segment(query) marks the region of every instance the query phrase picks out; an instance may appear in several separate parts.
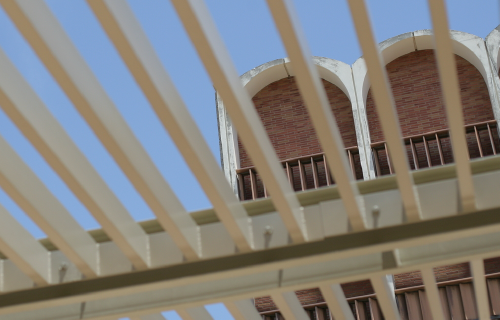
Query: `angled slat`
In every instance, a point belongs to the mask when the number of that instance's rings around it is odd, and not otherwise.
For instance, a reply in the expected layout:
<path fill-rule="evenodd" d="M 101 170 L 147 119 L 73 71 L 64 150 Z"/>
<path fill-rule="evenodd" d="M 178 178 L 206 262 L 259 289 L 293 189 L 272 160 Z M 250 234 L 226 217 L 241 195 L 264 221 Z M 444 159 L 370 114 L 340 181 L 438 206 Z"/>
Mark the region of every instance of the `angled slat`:
<path fill-rule="evenodd" d="M 480 320 L 486 320 L 490 319 L 490 307 L 488 301 L 489 301 L 487 285 L 485 277 L 484 263 L 482 259 L 475 259 L 470 262 L 472 277 L 473 275 L 473 283 L 475 299 L 477 309 Z"/>
<path fill-rule="evenodd" d="M 0 106 L 44 158 L 51 167 L 62 179 L 98 222 L 105 231 L 129 259 L 137 270 L 148 268 L 148 239 L 146 233 L 136 222 L 79 149 L 74 143 L 22 76 L 10 62 L 6 55 L 0 49 Z"/>
<path fill-rule="evenodd" d="M 363 56 L 365 61 L 371 86 L 384 136 L 386 140 L 389 151 L 391 164 L 395 170 L 396 177 L 408 221 L 417 221 L 421 219 L 420 206 L 414 185 L 413 176 L 411 175 L 406 152 L 403 142 L 394 100 L 390 87 L 387 74 L 372 31 L 365 0 L 348 0 L 352 17 L 354 22 L 359 42 L 363 52 Z"/>
<path fill-rule="evenodd" d="M 328 160 L 328 164 L 341 196 L 353 230 L 357 231 L 366 229 L 366 221 L 363 208 L 360 204 L 360 194 L 349 164 L 342 139 L 329 102 L 319 74 L 312 61 L 312 57 L 300 26 L 291 0 L 267 0 L 268 4 L 294 69 L 299 89 L 306 105 L 319 140 Z"/>
<path fill-rule="evenodd" d="M 194 307 L 196 308 L 191 308 L 183 310 L 178 310 L 176 311 L 180 317 L 184 320 L 213 320 L 212 316 L 209 313 L 204 307 Z"/>
<path fill-rule="evenodd" d="M 326 302 L 331 313 L 335 319 L 355 320 L 351 309 L 347 301 L 344 293 L 340 285 L 341 284 L 334 284 L 332 285 L 326 285 L 320 286 L 320 290 L 322 295 Z"/>
<path fill-rule="evenodd" d="M 187 214 L 184 208 L 130 129 L 115 106 L 102 87 L 63 29 L 44 2 L 39 1 L 30 3 L 24 1 L 6 0 L 0 0 L 1 5 L 34 50 L 43 63 L 123 171 L 154 213 L 162 227 L 166 230 L 188 259 L 199 259 L 197 226 L 193 219 Z"/>
<path fill-rule="evenodd" d="M 138 317 L 130 317 L 129 320 L 165 320 L 165 318 L 160 314 L 149 314 L 151 315 L 147 315 Z"/>
<path fill-rule="evenodd" d="M 150 43 L 127 3 L 123 1 L 100 1 L 87 1 L 103 27 L 112 41 L 153 108 L 163 125 L 170 135 L 211 202 L 218 216 L 235 242 L 241 252 L 249 251 L 253 247 L 249 224 L 249 217 L 230 186 L 200 131 Z"/>
<path fill-rule="evenodd" d="M 262 318 L 255 307 L 252 300 L 248 299 L 247 300 L 243 300 L 227 302 L 224 304 L 234 318 L 236 320 L 262 320 Z"/>
<path fill-rule="evenodd" d="M 276 305 L 283 316 L 287 320 L 311 320 L 303 308 L 295 293 L 296 292 L 285 292 L 283 293 L 277 293 L 271 295 L 273 301 Z"/>
<path fill-rule="evenodd" d="M 434 273 L 432 268 L 426 268 L 421 270 L 424 286 L 425 284 L 425 292 L 430 310 L 433 319 L 437 320 L 438 319 L 446 319 L 443 310 L 447 306 L 442 306 L 442 304 L 435 278 Z"/>
<path fill-rule="evenodd" d="M 388 282 L 387 278 L 384 274 L 384 276 L 377 276 L 370 279 L 373 287 L 376 294 L 379 305 L 385 319 L 390 320 L 401 320 L 400 315 L 398 310 L 394 293 L 391 287 Z"/>
<path fill-rule="evenodd" d="M 462 211 L 474 211 L 476 208 L 475 194 L 464 127 L 464 122 L 459 83 L 455 57 L 453 51 L 445 3 L 443 0 L 428 0 L 433 27 L 436 50 L 436 56 L 447 117 L 454 159 L 456 166 L 457 177 L 462 207 Z"/>
<path fill-rule="evenodd" d="M 476 299 L 474 294 L 473 283 L 460 283 L 459 288 L 460 294 L 466 320 L 467 319 L 479 319 L 478 312 L 476 304 Z"/>
<path fill-rule="evenodd" d="M 78 268 L 88 278 L 97 277 L 97 246 L 95 242 L 90 236 L 78 223 L 23 161 L 4 139 L 0 136 L 0 186 L 18 205 L 44 232 L 56 247 L 64 253 Z"/>
<path fill-rule="evenodd" d="M 49 284 L 49 253 L 22 225 L 14 219 L 8 211 L 0 204 L 0 251 L 9 259 L 26 275 L 33 280 L 36 285 L 41 286 Z"/>
<path fill-rule="evenodd" d="M 405 292 L 405 297 L 407 306 L 408 314 L 410 320 L 423 320 L 421 305 L 418 292 L 407 292 L 406 294 Z"/>
<path fill-rule="evenodd" d="M 368 301 L 370 308 L 370 314 L 372 318 L 372 320 L 382 320 L 383 318 L 380 309 L 376 300 L 371 298 L 369 298 Z"/>
<path fill-rule="evenodd" d="M 205 67 L 216 89 L 222 98 L 233 123 L 238 130 L 238 134 L 257 169 L 276 209 L 280 214 L 292 240 L 297 243 L 307 240 L 307 231 L 302 218 L 303 214 L 298 201 L 282 170 L 281 165 L 252 102 L 248 94 L 242 85 L 235 68 L 218 32 L 203 0 L 171 0 Z"/>

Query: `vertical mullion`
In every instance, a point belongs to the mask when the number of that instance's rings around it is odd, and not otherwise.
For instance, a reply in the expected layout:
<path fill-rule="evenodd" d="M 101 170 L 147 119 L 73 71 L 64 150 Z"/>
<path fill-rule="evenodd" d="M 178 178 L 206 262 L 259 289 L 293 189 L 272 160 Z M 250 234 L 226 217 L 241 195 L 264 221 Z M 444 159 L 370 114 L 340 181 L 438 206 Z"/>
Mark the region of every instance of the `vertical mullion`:
<path fill-rule="evenodd" d="M 258 195 L 257 196 L 256 180 L 255 175 L 252 169 L 249 169 L 250 178 L 251 186 L 252 199 L 254 200 L 256 199 Z"/>
<path fill-rule="evenodd" d="M 241 201 L 245 200 L 245 195 L 244 182 L 244 178 L 242 174 L 240 173 L 239 172 L 237 176 L 239 189 L 238 191 L 239 191 L 240 202 Z"/>
<path fill-rule="evenodd" d="M 376 171 L 377 176 L 380 177 L 382 175 L 380 166 L 380 162 L 379 158 L 378 151 L 376 148 L 372 148 L 372 151 L 374 155 Z"/>
<path fill-rule="evenodd" d="M 393 171 L 393 170 L 389 154 L 388 148 L 386 143 L 384 143 L 384 147 L 387 159 L 390 175 L 391 174 L 395 173 Z"/>
<path fill-rule="evenodd" d="M 302 191 L 306 190 L 307 189 L 306 180 L 303 163 L 302 162 L 301 160 L 298 160 L 299 173 L 301 185 Z"/>
<path fill-rule="evenodd" d="M 441 142 L 439 137 L 437 133 L 435 135 L 437 143 L 438 149 L 439 154 L 440 158 L 441 165 L 444 165 L 444 156 L 443 154 Z"/>
<path fill-rule="evenodd" d="M 480 137 L 480 135 L 477 129 L 477 126 L 474 126 L 474 130 L 477 143 L 478 144 L 478 148 L 480 153 L 480 157 L 483 157 L 483 151 L 481 142 Z"/>
<path fill-rule="evenodd" d="M 319 186 L 318 175 L 317 169 L 317 165 L 313 157 L 311 157 L 311 164 L 313 176 L 314 184 L 316 190 Z"/>
<path fill-rule="evenodd" d="M 423 140 L 424 146 L 425 151 L 428 165 L 428 167 L 432 167 L 432 164 L 430 154 L 428 143 L 428 142 L 425 136 L 423 136 Z"/>
<path fill-rule="evenodd" d="M 494 141 L 492 134 L 492 133 L 489 123 L 487 125 L 489 137 L 490 138 L 490 142 L 492 146 L 493 154 L 496 155 L 496 149 Z"/>
<path fill-rule="evenodd" d="M 356 174 L 355 170 L 353 157 L 352 153 L 349 149 L 347 150 L 348 154 L 349 162 L 353 176 L 354 176 L 355 179 L 356 175 Z"/>
<path fill-rule="evenodd" d="M 410 137 L 410 142 L 412 154 L 415 167 L 415 169 L 419 169 L 418 157 L 416 149 L 412 139 Z"/>
<path fill-rule="evenodd" d="M 326 179 L 327 183 L 328 186 L 332 184 L 332 183 L 329 171 L 326 160 L 326 156 L 324 155 L 323 155 L 323 163 L 325 170 Z"/>

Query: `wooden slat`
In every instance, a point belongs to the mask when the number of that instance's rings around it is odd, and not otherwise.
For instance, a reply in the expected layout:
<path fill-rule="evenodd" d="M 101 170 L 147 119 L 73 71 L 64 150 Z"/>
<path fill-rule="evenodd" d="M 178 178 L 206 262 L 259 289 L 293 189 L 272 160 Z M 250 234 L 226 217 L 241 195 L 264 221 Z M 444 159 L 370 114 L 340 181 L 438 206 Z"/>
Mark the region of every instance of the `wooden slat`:
<path fill-rule="evenodd" d="M 412 155 L 415 168 L 415 169 L 419 169 L 418 156 L 415 146 L 412 139 L 410 139 L 410 143 Z"/>
<path fill-rule="evenodd" d="M 409 320 L 406 299 L 404 294 L 399 294 L 395 296 L 398 303 L 398 308 L 400 316 L 402 320 Z"/>
<path fill-rule="evenodd" d="M 476 305 L 478 313 L 479 319 L 484 320 L 490 320 L 490 306 L 488 294 L 487 285 L 485 277 L 484 262 L 482 259 L 473 259 L 470 263 L 473 279 L 474 293 Z"/>
<path fill-rule="evenodd" d="M 428 320 L 433 320 L 432 314 L 430 308 L 429 303 L 426 292 L 424 290 L 420 290 L 418 291 L 420 303 L 422 314 L 423 319 Z"/>
<path fill-rule="evenodd" d="M 301 160 L 298 160 L 299 173 L 301 186 L 302 190 L 303 191 L 307 189 L 307 186 L 305 173 L 304 166 Z"/>
<path fill-rule="evenodd" d="M 369 298 L 368 301 L 370 308 L 370 312 L 372 320 L 382 320 L 383 318 L 383 317 L 377 302 L 375 299 Z"/>
<path fill-rule="evenodd" d="M 423 319 L 418 292 L 407 292 L 406 294 L 405 292 L 405 296 L 407 307 L 409 320 L 423 320 Z"/>
<path fill-rule="evenodd" d="M 255 307 L 253 302 L 250 298 L 245 300 L 242 300 L 227 302 L 224 304 L 235 320 L 258 320 L 262 318 Z"/>
<path fill-rule="evenodd" d="M 445 165 L 443 152 L 442 148 L 441 141 L 437 133 L 435 135 L 438 148 L 438 150 L 440 158 L 441 165 Z"/>
<path fill-rule="evenodd" d="M 317 136 L 323 150 L 327 156 L 327 164 L 334 178 L 351 226 L 354 231 L 358 231 L 367 229 L 364 207 L 359 200 L 360 195 L 355 176 L 352 172 L 345 151 L 344 145 L 324 87 L 317 69 L 312 60 L 312 56 L 309 49 L 292 2 L 288 0 L 266 0 L 294 70 L 295 78 Z"/>
<path fill-rule="evenodd" d="M 356 300 L 355 301 L 356 319 L 357 320 L 369 320 L 367 319 L 366 318 L 366 311 L 364 303 L 360 301 Z"/>
<path fill-rule="evenodd" d="M 327 164 L 326 157 L 327 156 L 323 155 L 323 164 L 325 169 L 325 173 L 327 184 L 328 186 L 332 184 L 330 173 Z"/>
<path fill-rule="evenodd" d="M 450 132 L 450 137 L 454 158 L 461 202 L 463 211 L 467 212 L 476 210 L 476 199 L 469 158 L 468 149 L 464 127 L 464 120 L 456 62 L 451 39 L 446 7 L 445 0 L 428 0 L 433 28 L 436 58 L 439 72 L 443 96 Z"/>
<path fill-rule="evenodd" d="M 349 164 L 353 175 L 354 179 L 356 179 L 356 174 L 354 161 L 352 152 L 350 151 L 352 150 L 347 150 L 349 160 Z"/>
<path fill-rule="evenodd" d="M 443 287 L 438 289 L 439 291 L 439 297 L 438 301 L 440 301 L 442 308 L 443 314 L 444 314 L 442 318 L 446 320 L 453 320 L 451 316 L 451 311 L 449 307 L 449 303 L 450 303 L 448 298 L 446 289 L 447 288 Z M 432 300 L 430 299 L 431 307 L 432 305 Z"/>
<path fill-rule="evenodd" d="M 454 320 L 465 320 L 464 310 L 461 297 L 460 294 L 460 289 L 458 285 L 453 285 L 449 286 L 446 286 L 446 292 L 448 300 L 448 304 L 450 309 L 451 318 Z"/>
<path fill-rule="evenodd" d="M 326 315 L 327 309 L 316 307 L 315 308 L 315 319 L 313 320 L 327 320 L 327 316 Z"/>
<path fill-rule="evenodd" d="M 382 175 L 380 166 L 380 162 L 378 152 L 378 150 L 374 148 L 372 148 L 372 151 L 374 155 L 375 164 L 376 170 L 376 174 L 377 176 L 381 176 Z"/>
<path fill-rule="evenodd" d="M 280 312 L 286 320 L 311 320 L 303 308 L 295 293 L 296 292 L 286 292 L 284 293 L 279 293 L 271 295 L 273 301 L 276 305 L 280 311 Z"/>
<path fill-rule="evenodd" d="M 467 319 L 477 319 L 479 318 L 476 306 L 476 298 L 474 294 L 474 291 L 472 283 L 460 283 L 459 286 L 462 303 L 464 310 L 466 320 Z"/>
<path fill-rule="evenodd" d="M 449 314 L 447 305 L 446 292 L 438 289 L 435 278 L 434 272 L 432 268 L 425 268 L 421 270 L 423 282 L 425 286 L 425 291 L 427 299 L 432 316 L 434 320 L 442 319 L 451 320 Z"/>
<path fill-rule="evenodd" d="M 257 191 L 256 178 L 254 173 L 252 169 L 249 169 L 250 181 L 252 197 L 252 198 L 254 201 L 257 197 Z"/>
<path fill-rule="evenodd" d="M 400 320 L 401 318 L 397 306 L 395 298 L 393 289 L 388 281 L 387 276 L 379 276 L 381 275 L 370 278 L 371 282 L 376 294 L 377 300 L 381 309 L 385 319 L 390 320 Z"/>
<path fill-rule="evenodd" d="M 487 279 L 487 282 L 490 300 L 493 315 L 500 315 L 500 279 Z"/>
<path fill-rule="evenodd" d="M 194 307 L 196 308 L 191 308 L 183 310 L 176 310 L 176 311 L 180 317 L 184 320 L 214 320 L 212 317 L 204 307 Z"/>
<path fill-rule="evenodd" d="M 235 243 L 240 252 L 247 252 L 253 250 L 253 238 L 250 234 L 249 219 L 245 209 L 235 196 L 232 189 L 203 136 L 166 71 L 149 40 L 126 1 L 116 1 L 94 0 L 87 2 L 116 48 L 164 127 L 169 134 L 213 206 L 218 217 Z"/>
<path fill-rule="evenodd" d="M 344 293 L 340 285 L 341 284 L 335 284 L 331 285 L 324 285 L 320 286 L 321 293 L 325 300 L 329 308 L 330 312 L 334 317 L 336 319 L 354 320 L 354 317 L 348 302 L 347 301 Z"/>
<path fill-rule="evenodd" d="M 23 1 L 9 0 L 0 2 L 5 11 L 34 50 L 45 66 L 116 162 L 155 214 L 162 227 L 166 230 L 189 261 L 199 259 L 199 248 L 197 238 L 197 226 L 193 219 L 188 215 L 185 209 L 129 127 L 112 101 L 48 7 L 43 1 L 37 1 L 29 4 Z"/>
<path fill-rule="evenodd" d="M 389 151 L 387 145 L 387 143 L 384 143 L 384 148 L 386 155 L 388 165 L 390 174 L 393 174 L 394 172 L 393 168 L 392 167 Z"/>
<path fill-rule="evenodd" d="M 51 167 L 59 176 L 101 226 L 105 232 L 131 262 L 137 270 L 147 269 L 149 264 L 147 235 L 137 223 L 118 198 L 80 150 L 21 74 L 12 64 L 4 53 L 0 49 L 0 106 Z"/>
<path fill-rule="evenodd" d="M 426 157 L 428 165 L 428 167 L 432 167 L 431 157 L 430 154 L 428 142 L 425 136 L 423 136 L 424 150 L 425 148 Z"/>
<path fill-rule="evenodd" d="M 477 126 L 474 126 L 474 130 L 476 139 L 478 146 L 479 151 L 480 153 L 480 157 L 483 157 L 483 149 L 482 147 L 480 135 L 477 129 Z"/>
<path fill-rule="evenodd" d="M 307 241 L 307 230 L 299 202 L 292 187 L 287 182 L 277 155 L 248 93 L 243 87 L 235 67 L 211 17 L 210 13 L 204 1 L 194 0 L 171 0 L 173 5 L 209 75 L 215 88 L 224 101 L 224 105 L 240 138 L 269 192 L 274 206 L 286 227 L 292 241 L 296 243 Z"/>
<path fill-rule="evenodd" d="M 496 149 L 495 144 L 492 133 L 491 128 L 489 124 L 487 124 L 487 127 L 490 141 L 492 148 L 493 154 L 496 155 Z"/>
<path fill-rule="evenodd" d="M 365 0 L 348 0 L 349 6 L 362 52 L 371 86 L 371 91 L 373 95 L 383 134 L 390 149 L 390 153 L 391 157 L 388 158 L 391 170 L 396 172 L 396 179 L 408 221 L 417 221 L 421 220 L 421 215 L 412 175 L 411 175 L 405 146 L 403 142 L 395 104 L 385 67 L 371 27 L 371 24 L 366 5 Z M 391 168 L 392 164 L 395 168 Z"/>
<path fill-rule="evenodd" d="M 314 186 L 316 190 L 319 186 L 319 180 L 318 173 L 317 164 L 313 158 L 312 156 L 311 159 L 311 165 L 313 176 Z"/>
<path fill-rule="evenodd" d="M 238 189 L 240 200 L 241 201 L 245 200 L 245 193 L 244 182 L 244 178 L 242 174 L 238 174 L 237 176 L 238 182 Z"/>

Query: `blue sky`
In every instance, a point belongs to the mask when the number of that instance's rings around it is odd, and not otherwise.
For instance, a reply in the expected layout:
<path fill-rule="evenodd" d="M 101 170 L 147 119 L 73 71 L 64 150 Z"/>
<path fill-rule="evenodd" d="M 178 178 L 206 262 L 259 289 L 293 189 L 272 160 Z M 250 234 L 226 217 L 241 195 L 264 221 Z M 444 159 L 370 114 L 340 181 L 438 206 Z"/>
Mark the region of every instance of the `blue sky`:
<path fill-rule="evenodd" d="M 170 139 L 154 115 L 149 105 L 84 1 L 47 0 L 46 2 L 67 32 L 163 175 L 189 211 L 203 209 L 211 206 Z M 129 3 L 186 103 L 216 158 L 220 159 L 213 87 L 182 26 L 168 0 L 128 0 Z M 136 220 L 152 219 L 153 215 L 43 66 L 1 8 L 0 11 L 0 47 L 6 53 L 123 203 Z M 207 0 L 207 4 L 240 75 L 265 62 L 286 56 L 264 0 Z M 309 43 L 312 54 L 337 59 L 351 64 L 361 55 L 349 13 L 346 0 L 293 0 Z M 15 149 L 78 221 L 87 229 L 99 228 L 98 224 L 0 110 L 0 133 Z M 402 33 L 431 27 L 426 0 L 368 0 L 372 23 L 378 42 Z M 448 0 L 448 9 L 451 28 L 484 37 L 499 24 L 500 11 L 496 0 Z M 45 236 L 0 189 L 0 202 L 38 238 Z"/>

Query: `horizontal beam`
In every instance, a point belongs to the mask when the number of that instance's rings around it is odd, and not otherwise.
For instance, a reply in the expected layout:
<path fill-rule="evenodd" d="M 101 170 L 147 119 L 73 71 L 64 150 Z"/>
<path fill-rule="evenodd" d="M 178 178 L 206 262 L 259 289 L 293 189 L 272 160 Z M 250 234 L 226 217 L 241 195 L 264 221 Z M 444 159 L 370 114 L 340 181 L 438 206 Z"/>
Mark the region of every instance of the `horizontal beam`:
<path fill-rule="evenodd" d="M 487 258 L 499 255 L 500 249 L 495 237 L 491 237 L 496 243 L 487 245 L 479 241 L 476 249 L 461 250 L 458 246 L 455 255 L 434 255 L 425 259 L 408 261 L 385 269 L 381 253 L 391 250 L 458 239 L 462 241 L 467 237 L 488 235 L 500 231 L 500 208 L 473 213 L 373 230 L 327 238 L 317 242 L 300 244 L 225 257 L 185 263 L 166 267 L 68 283 L 14 292 L 4 293 L 0 302 L 0 320 L 7 319 L 8 313 L 25 311 L 26 319 L 30 319 L 29 313 L 48 306 L 62 306 L 83 301 L 90 305 L 95 301 L 98 307 L 105 301 L 114 308 L 102 310 L 95 316 L 128 316 L 159 312 L 165 309 L 187 307 L 230 300 L 250 298 L 257 295 L 296 290 L 322 285 L 330 281 L 343 282 L 359 280 L 399 272 L 412 271 L 424 267 L 461 262 L 470 258 Z M 131 310 L 129 301 L 137 301 L 137 307 Z M 355 262 L 359 269 L 352 269 Z M 283 277 L 278 276 L 282 269 Z"/>

